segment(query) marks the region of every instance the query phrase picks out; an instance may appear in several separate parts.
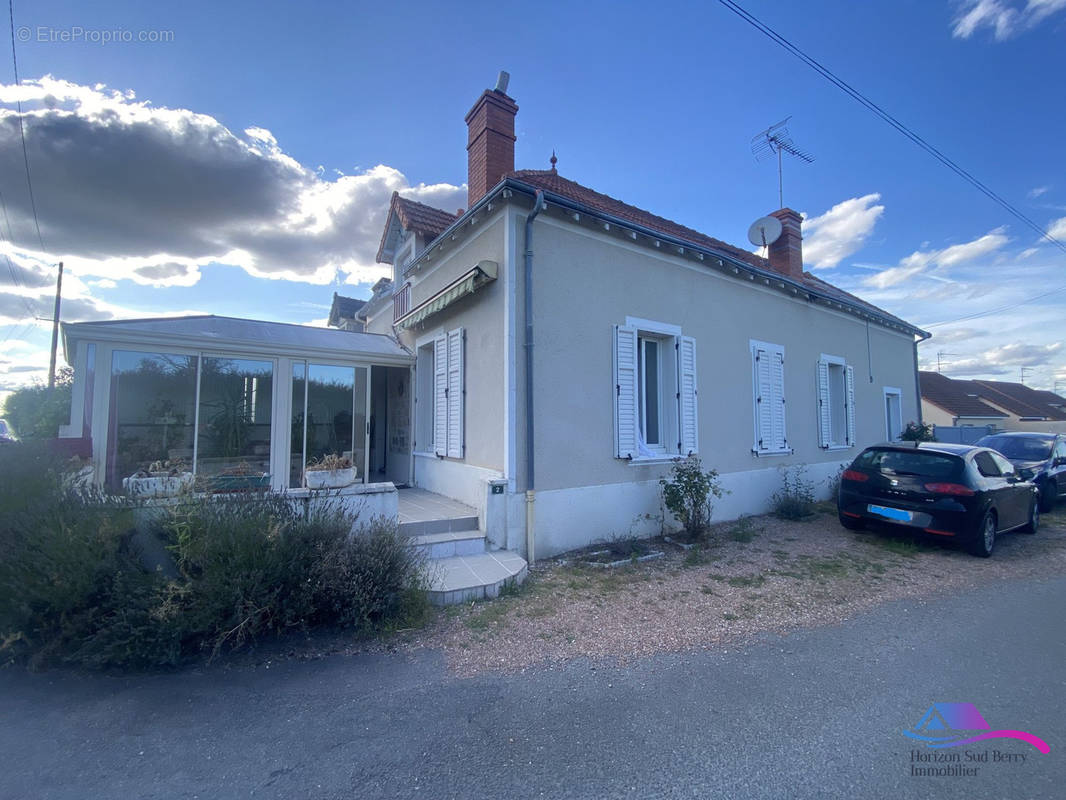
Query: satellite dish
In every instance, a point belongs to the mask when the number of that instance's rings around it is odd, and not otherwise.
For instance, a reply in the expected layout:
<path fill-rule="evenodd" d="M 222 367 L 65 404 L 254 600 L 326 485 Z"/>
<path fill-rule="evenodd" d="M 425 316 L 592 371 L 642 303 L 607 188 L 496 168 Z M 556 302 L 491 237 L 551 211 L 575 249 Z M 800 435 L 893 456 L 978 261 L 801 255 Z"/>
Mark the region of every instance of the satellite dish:
<path fill-rule="evenodd" d="M 782 232 L 782 224 L 778 218 L 771 216 L 765 216 L 755 221 L 750 227 L 748 233 L 749 241 L 754 245 L 760 247 L 767 247 L 778 239 Z"/>

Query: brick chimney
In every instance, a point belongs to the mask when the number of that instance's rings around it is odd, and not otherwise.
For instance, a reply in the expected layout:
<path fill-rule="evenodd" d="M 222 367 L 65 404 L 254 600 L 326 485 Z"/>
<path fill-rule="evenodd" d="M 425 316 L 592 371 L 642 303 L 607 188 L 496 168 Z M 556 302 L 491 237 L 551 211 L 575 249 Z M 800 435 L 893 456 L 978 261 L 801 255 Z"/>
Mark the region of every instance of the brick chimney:
<path fill-rule="evenodd" d="M 768 257 L 772 268 L 783 275 L 796 280 L 802 280 L 803 272 L 802 241 L 801 227 L 802 219 L 799 213 L 788 208 L 784 208 L 770 213 L 782 223 L 782 232 L 779 238 L 768 247 Z"/>
<path fill-rule="evenodd" d="M 508 73 L 501 72 L 497 87 L 484 92 L 464 118 L 468 126 L 468 208 L 472 206 L 502 179 L 503 175 L 514 170 L 515 117 L 519 106 L 506 93 Z"/>

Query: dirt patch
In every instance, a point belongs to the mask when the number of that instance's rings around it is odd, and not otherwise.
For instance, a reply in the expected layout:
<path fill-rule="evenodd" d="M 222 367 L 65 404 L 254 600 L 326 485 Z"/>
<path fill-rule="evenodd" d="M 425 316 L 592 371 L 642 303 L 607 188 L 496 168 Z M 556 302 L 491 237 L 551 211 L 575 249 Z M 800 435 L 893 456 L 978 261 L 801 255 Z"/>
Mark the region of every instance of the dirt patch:
<path fill-rule="evenodd" d="M 836 623 L 887 600 L 965 589 L 1004 579 L 1066 573 L 1066 507 L 1062 507 L 1046 517 L 1036 537 L 1015 533 L 1002 536 L 991 559 L 978 559 L 961 550 L 877 533 L 853 533 L 843 529 L 828 508 L 803 522 L 788 522 L 767 516 L 716 525 L 706 546 L 685 550 L 664 543 L 664 559 L 610 570 L 550 561 L 535 565 L 525 585 L 493 602 L 444 609 L 428 628 L 397 637 L 389 645 L 400 650 L 430 648 L 443 650 L 450 666 L 461 676 L 489 670 L 511 671 L 583 657 L 627 659 L 663 652 L 706 648 L 759 633 Z"/>

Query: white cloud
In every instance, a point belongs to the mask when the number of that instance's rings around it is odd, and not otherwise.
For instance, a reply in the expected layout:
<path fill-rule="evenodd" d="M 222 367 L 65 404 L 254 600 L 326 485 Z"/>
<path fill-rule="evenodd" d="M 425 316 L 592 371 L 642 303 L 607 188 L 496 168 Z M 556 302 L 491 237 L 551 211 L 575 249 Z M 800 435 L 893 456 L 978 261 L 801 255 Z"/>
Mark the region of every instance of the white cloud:
<path fill-rule="evenodd" d="M 937 254 L 935 260 L 939 266 L 947 267 L 970 261 L 998 250 L 1006 244 L 1008 239 L 1004 233 L 1005 228 L 999 228 L 970 242 L 962 244 L 949 246 Z"/>
<path fill-rule="evenodd" d="M 920 274 L 935 280 L 944 280 L 943 276 L 930 271 L 929 267 L 945 269 L 966 264 L 997 251 L 1009 241 L 1004 228 L 998 228 L 970 242 L 950 246 L 941 250 L 918 250 L 900 261 L 898 266 L 883 270 L 862 280 L 864 286 L 880 289 L 885 289 L 903 283 Z"/>
<path fill-rule="evenodd" d="M 1059 240 L 1066 240 L 1066 217 L 1063 217 L 1051 222 L 1048 227 L 1047 230 L 1048 235 Z"/>
<path fill-rule="evenodd" d="M 953 375 L 994 374 L 1000 375 L 1015 371 L 1020 367 L 1045 367 L 1050 365 L 1053 360 L 1062 350 L 1063 346 L 1062 342 L 1040 345 L 1017 341 L 1004 345 L 994 347 L 967 358 L 953 359 L 945 369 L 945 373 Z"/>
<path fill-rule="evenodd" d="M 1003 0 L 964 0 L 953 22 L 952 34 L 955 38 L 968 39 L 981 28 L 989 28 L 997 41 L 1003 41 L 1026 30 L 1032 29 L 1052 15 L 1066 8 L 1066 0 L 1027 0 L 1024 6 Z"/>
<path fill-rule="evenodd" d="M 886 208 L 876 204 L 880 199 L 880 194 L 872 193 L 861 197 L 852 198 L 837 204 L 820 216 L 806 218 L 803 223 L 804 239 L 804 260 L 816 269 L 836 267 L 842 260 L 860 249 Z"/>
<path fill-rule="evenodd" d="M 1035 199 L 1041 196 L 1049 191 L 1050 187 L 1048 186 L 1042 186 L 1038 187 L 1035 187 L 1026 194 L 1029 199 Z"/>
<path fill-rule="evenodd" d="M 194 286 L 203 266 L 213 262 L 236 265 L 255 276 L 325 284 L 339 276 L 349 282 L 373 282 L 388 272 L 374 260 L 389 201 L 393 191 L 450 210 L 466 204 L 465 186 L 412 184 L 396 169 L 382 164 L 351 174 L 326 175 L 304 166 L 286 154 L 270 131 L 254 126 L 236 134 L 210 115 L 155 106 L 136 99 L 134 93 L 80 85 L 48 76 L 15 86 L 0 85 L 0 103 L 23 102 L 26 142 L 32 164 L 38 214 L 49 253 L 35 252 L 36 232 L 26 192 L 5 193 L 14 244 L 48 264 L 62 259 L 73 274 L 110 280 L 127 279 L 150 286 Z M 0 185 L 17 186 L 23 169 L 17 114 L 0 106 Z"/>

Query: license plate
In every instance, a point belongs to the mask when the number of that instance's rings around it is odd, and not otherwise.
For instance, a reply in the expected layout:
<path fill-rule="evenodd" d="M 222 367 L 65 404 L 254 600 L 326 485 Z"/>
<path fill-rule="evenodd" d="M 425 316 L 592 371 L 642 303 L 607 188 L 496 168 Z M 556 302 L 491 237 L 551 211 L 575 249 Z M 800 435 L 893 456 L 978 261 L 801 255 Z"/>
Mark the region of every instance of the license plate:
<path fill-rule="evenodd" d="M 868 512 L 890 519 L 900 521 L 912 521 L 912 513 L 908 511 L 876 505 L 868 505 Z"/>

